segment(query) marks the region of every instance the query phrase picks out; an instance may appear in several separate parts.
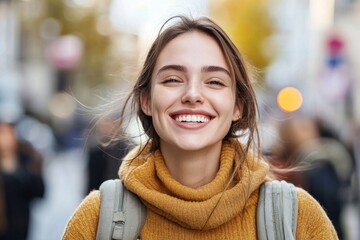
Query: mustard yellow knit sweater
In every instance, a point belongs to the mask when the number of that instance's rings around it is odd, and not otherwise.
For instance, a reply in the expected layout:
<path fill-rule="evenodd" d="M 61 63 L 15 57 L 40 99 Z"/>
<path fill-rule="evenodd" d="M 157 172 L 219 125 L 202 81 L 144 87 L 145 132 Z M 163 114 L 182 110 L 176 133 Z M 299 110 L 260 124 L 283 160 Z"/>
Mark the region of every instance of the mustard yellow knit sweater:
<path fill-rule="evenodd" d="M 138 195 L 144 202 L 148 210 L 145 224 L 141 232 L 141 240 L 160 239 L 172 240 L 177 239 L 204 239 L 208 240 L 229 239 L 257 239 L 256 226 L 256 212 L 259 188 L 262 182 L 267 181 L 268 166 L 263 160 L 255 159 L 248 157 L 237 174 L 234 181 L 226 191 L 223 190 L 231 176 L 235 160 L 234 148 L 231 143 L 223 143 L 220 164 L 220 168 L 214 180 L 208 184 L 197 189 L 193 189 L 183 185 L 171 178 L 160 152 L 158 151 L 153 154 L 144 153 L 134 161 L 124 161 L 120 171 L 120 177 L 127 188 Z M 297 240 L 322 239 L 338 239 L 335 230 L 323 209 L 306 191 L 298 188 L 298 215 Z M 99 215 L 100 197 L 99 191 L 93 191 L 82 202 L 69 221 L 62 238 L 64 240 L 95 239 Z"/>

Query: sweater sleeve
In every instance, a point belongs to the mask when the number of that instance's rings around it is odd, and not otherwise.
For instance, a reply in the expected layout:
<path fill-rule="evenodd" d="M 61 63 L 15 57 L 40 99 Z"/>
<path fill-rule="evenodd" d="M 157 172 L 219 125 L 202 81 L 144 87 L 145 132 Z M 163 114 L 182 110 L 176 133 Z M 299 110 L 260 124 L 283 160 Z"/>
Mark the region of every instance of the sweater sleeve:
<path fill-rule="evenodd" d="M 100 191 L 96 190 L 91 192 L 81 203 L 75 211 L 68 222 L 64 231 L 62 238 L 62 240 L 74 240 L 72 239 L 81 240 L 96 240 L 96 234 L 98 222 L 100 205 Z"/>
<path fill-rule="evenodd" d="M 302 189 L 298 188 L 298 212 L 297 235 L 297 239 L 321 239 L 334 240 L 338 239 L 337 234 L 334 227 L 323 208 L 321 206 L 309 193 Z"/>

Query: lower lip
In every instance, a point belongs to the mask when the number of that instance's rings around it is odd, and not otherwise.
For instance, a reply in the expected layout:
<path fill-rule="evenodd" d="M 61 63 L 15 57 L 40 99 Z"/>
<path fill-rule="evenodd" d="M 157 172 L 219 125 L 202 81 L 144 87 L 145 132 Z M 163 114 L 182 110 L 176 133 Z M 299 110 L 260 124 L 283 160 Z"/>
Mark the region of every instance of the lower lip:
<path fill-rule="evenodd" d="M 198 122 L 200 123 L 195 123 L 181 122 L 177 121 L 173 119 L 173 120 L 177 126 L 184 129 L 195 130 L 203 128 L 207 125 L 210 121 L 202 123 Z"/>

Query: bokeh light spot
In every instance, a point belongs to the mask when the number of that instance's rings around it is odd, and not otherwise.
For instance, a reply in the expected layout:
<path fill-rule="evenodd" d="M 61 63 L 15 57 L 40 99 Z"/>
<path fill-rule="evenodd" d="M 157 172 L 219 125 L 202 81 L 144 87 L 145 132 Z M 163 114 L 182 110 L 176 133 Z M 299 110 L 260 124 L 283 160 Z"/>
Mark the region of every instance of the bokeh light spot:
<path fill-rule="evenodd" d="M 277 100 L 278 105 L 280 109 L 286 112 L 293 112 L 297 110 L 301 107 L 303 102 L 303 98 L 301 92 L 297 89 L 293 87 L 285 87 L 278 93 Z"/>

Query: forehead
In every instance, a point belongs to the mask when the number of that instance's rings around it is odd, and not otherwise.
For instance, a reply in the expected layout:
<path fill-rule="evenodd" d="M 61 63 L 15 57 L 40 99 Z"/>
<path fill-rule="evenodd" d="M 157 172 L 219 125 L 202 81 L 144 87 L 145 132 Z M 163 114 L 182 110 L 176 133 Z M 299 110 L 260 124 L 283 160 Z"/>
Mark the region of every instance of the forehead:
<path fill-rule="evenodd" d="M 197 31 L 193 31 L 181 34 L 173 39 L 167 43 L 160 53 L 156 63 L 155 69 L 159 68 L 163 65 L 168 64 L 173 64 L 188 65 L 192 67 L 202 67 L 207 65 L 210 66 L 220 66 L 230 70 L 226 59 L 222 49 L 216 40 L 211 36 L 207 34 Z"/>

